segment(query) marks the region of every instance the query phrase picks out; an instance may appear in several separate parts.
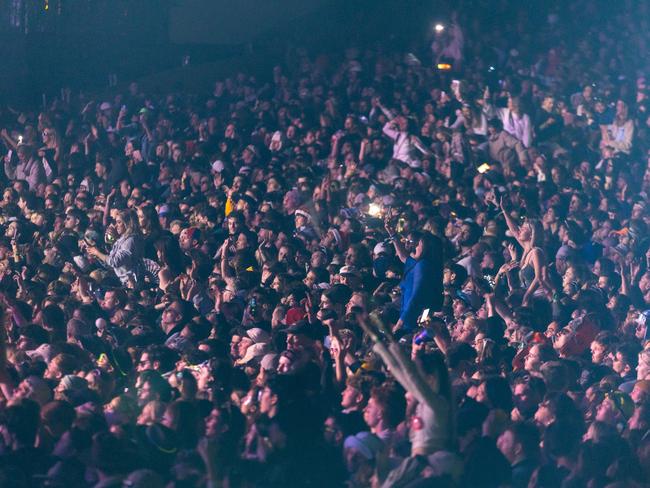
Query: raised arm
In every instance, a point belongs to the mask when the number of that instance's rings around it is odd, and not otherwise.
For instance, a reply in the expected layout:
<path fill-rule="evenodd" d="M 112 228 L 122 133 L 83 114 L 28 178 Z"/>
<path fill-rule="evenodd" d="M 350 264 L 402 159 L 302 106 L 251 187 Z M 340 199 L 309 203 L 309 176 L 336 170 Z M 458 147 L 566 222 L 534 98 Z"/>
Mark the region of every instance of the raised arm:
<path fill-rule="evenodd" d="M 401 262 L 405 263 L 409 255 L 408 251 L 406 249 L 399 238 L 399 236 L 396 232 L 387 217 L 385 224 L 385 228 L 388 233 L 397 255 Z"/>
<path fill-rule="evenodd" d="M 400 134 L 400 132 L 396 127 L 396 125 L 394 119 L 390 119 L 383 127 L 382 132 L 388 137 L 392 140 L 395 141 L 397 140 Z"/>
<path fill-rule="evenodd" d="M 504 198 L 502 197 L 499 203 L 501 209 L 505 219 L 508 228 L 519 244 L 524 248 L 524 243 L 520 239 L 519 234 L 520 236 L 520 225 L 516 222 L 505 208 L 504 202 Z"/>

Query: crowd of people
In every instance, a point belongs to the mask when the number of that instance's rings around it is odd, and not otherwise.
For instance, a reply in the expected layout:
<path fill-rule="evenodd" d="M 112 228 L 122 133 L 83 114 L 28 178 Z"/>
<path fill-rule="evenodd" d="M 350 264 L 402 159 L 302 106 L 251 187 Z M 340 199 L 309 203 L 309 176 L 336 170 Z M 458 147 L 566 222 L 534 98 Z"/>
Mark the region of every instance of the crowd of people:
<path fill-rule="evenodd" d="M 454 15 L 410 53 L 384 47 L 314 55 L 298 47 L 266 78 L 240 73 L 216 82 L 211 93 L 150 95 L 133 82 L 126 91 L 103 99 L 66 90 L 40 112 L 6 107 L 0 115 L 5 153 L 0 219 L 0 293 L 4 330 L 0 352 L 0 474 L 1 486 L 258 487 L 294 486 L 353 487 L 636 487 L 650 484 L 650 212 L 650 93 L 644 69 L 649 4 L 628 2 L 604 17 L 601 2 L 577 1 L 534 19 L 502 2 L 487 2 L 504 19 L 501 28 L 485 29 L 468 9 Z"/>

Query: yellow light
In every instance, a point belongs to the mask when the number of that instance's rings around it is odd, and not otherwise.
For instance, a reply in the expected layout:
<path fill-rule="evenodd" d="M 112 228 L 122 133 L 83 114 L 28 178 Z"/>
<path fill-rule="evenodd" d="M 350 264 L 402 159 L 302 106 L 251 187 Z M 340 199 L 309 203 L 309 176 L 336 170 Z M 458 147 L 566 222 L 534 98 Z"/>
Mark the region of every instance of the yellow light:
<path fill-rule="evenodd" d="M 490 165 L 486 163 L 484 163 L 478 167 L 477 170 L 479 173 L 483 174 L 490 170 Z"/>
<path fill-rule="evenodd" d="M 438 63 L 437 66 L 438 70 L 446 71 L 451 70 L 452 67 L 451 64 L 445 63 Z"/>
<path fill-rule="evenodd" d="M 44 10 L 49 10 L 49 0 L 45 0 L 44 5 Z"/>
<path fill-rule="evenodd" d="M 435 32 L 439 33 L 443 31 L 444 31 L 445 27 L 443 24 L 439 23 L 436 23 L 434 27 Z"/>
<path fill-rule="evenodd" d="M 368 214 L 372 217 L 380 217 L 382 212 L 382 210 L 380 205 L 375 203 L 370 203 L 368 209 Z"/>

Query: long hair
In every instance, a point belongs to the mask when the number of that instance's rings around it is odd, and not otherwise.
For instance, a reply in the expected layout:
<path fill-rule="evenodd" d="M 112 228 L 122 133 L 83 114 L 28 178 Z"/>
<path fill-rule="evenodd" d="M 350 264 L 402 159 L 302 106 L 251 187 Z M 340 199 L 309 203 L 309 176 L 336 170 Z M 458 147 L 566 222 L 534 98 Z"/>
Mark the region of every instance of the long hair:
<path fill-rule="evenodd" d="M 174 238 L 168 235 L 165 235 L 155 241 L 154 246 L 156 250 L 160 255 L 160 265 L 165 266 L 172 272 L 175 277 L 184 272 L 186 258 L 180 248 L 178 241 Z"/>
<path fill-rule="evenodd" d="M 123 236 L 136 236 L 141 234 L 138 220 L 136 215 L 130 210 L 127 209 L 119 211 L 119 216 L 121 217 L 126 229 Z"/>
<path fill-rule="evenodd" d="M 444 262 L 444 259 L 442 259 L 443 248 L 441 240 L 436 236 L 429 232 L 423 232 L 421 233 L 417 233 L 416 236 L 418 241 L 422 241 L 423 245 L 423 250 L 422 259 L 429 259 L 438 258 Z"/>
<path fill-rule="evenodd" d="M 161 231 L 161 228 L 157 213 L 155 209 L 152 205 L 143 205 L 140 209 L 144 218 L 143 219 L 144 223 L 141 227 L 141 231 L 150 235 L 158 233 Z"/>
<path fill-rule="evenodd" d="M 531 242 L 533 247 L 538 247 L 543 248 L 544 244 L 544 233 L 543 226 L 540 220 L 536 219 L 527 219 L 527 223 L 531 226 Z"/>

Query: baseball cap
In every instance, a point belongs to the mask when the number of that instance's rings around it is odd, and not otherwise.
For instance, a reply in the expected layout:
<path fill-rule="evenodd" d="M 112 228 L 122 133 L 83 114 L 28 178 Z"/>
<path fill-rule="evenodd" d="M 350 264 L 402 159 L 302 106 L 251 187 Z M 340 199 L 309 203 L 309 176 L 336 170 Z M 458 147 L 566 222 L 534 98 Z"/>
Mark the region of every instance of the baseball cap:
<path fill-rule="evenodd" d="M 627 394 L 620 391 L 614 391 L 605 395 L 612 401 L 614 405 L 625 418 L 628 419 L 631 417 L 634 412 L 635 406 L 633 401 L 631 397 Z"/>
<path fill-rule="evenodd" d="M 318 329 L 317 327 L 310 324 L 304 320 L 300 320 L 284 330 L 287 334 L 298 335 L 303 335 L 312 339 L 317 340 L 322 339 L 323 335 Z"/>
<path fill-rule="evenodd" d="M 260 359 L 270 353 L 270 349 L 268 344 L 264 343 L 257 343 L 248 347 L 244 356 L 239 362 L 241 364 L 247 364 L 253 360 Z"/>
<path fill-rule="evenodd" d="M 65 391 L 76 392 L 80 392 L 84 391 L 88 389 L 88 384 L 85 379 L 75 375 L 70 374 L 65 376 L 61 379 L 60 384 L 64 392 Z"/>
<path fill-rule="evenodd" d="M 344 266 L 340 269 L 339 274 L 342 275 L 346 275 L 359 277 L 360 275 L 357 269 L 353 266 Z"/>
<path fill-rule="evenodd" d="M 383 441 L 375 435 L 369 432 L 359 432 L 358 434 L 349 436 L 344 440 L 344 449 L 354 449 L 368 460 L 373 460 L 382 449 L 383 449 L 384 445 Z"/>
<path fill-rule="evenodd" d="M 270 342 L 271 337 L 269 333 L 264 330 L 260 328 L 250 328 L 246 333 L 249 338 L 255 343 L 266 343 Z"/>

